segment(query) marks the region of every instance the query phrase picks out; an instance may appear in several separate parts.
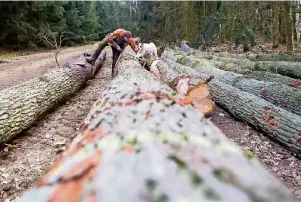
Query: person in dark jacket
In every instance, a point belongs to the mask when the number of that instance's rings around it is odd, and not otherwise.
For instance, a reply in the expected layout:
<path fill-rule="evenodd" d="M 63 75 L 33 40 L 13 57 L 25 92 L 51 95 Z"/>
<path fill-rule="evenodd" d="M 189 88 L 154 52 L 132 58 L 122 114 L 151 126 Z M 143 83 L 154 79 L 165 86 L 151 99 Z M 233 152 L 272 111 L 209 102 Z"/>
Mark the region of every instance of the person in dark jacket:
<path fill-rule="evenodd" d="M 138 51 L 133 40 L 132 33 L 123 29 L 117 29 L 112 33 L 108 34 L 99 44 L 97 48 L 93 54 L 90 58 L 87 58 L 87 62 L 88 62 L 93 65 L 101 52 L 106 46 L 110 45 L 112 48 L 113 53 L 112 72 L 112 77 L 115 78 L 118 72 L 118 69 L 116 69 L 116 63 L 120 55 L 123 51 L 128 43 L 136 54 Z"/>

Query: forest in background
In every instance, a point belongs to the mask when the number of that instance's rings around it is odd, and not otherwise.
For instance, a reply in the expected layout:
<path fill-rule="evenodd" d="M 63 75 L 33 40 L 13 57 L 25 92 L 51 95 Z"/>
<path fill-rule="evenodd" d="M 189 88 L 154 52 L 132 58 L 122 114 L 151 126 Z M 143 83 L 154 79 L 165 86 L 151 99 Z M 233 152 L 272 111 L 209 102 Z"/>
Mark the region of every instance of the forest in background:
<path fill-rule="evenodd" d="M 0 46 L 4 47 L 33 49 L 50 46 L 44 38 L 57 39 L 64 38 L 62 45 L 70 46 L 100 39 L 118 27 L 132 31 L 135 36 L 140 36 L 146 41 L 150 40 L 157 42 L 172 43 L 187 40 L 195 47 L 206 47 L 227 41 L 233 41 L 236 45 L 242 44 L 245 50 L 257 44 L 263 43 L 273 43 L 273 47 L 286 43 L 288 51 L 292 51 L 294 42 L 300 41 L 299 33 L 300 25 L 300 5 L 298 1 L 269 2 L 265 1 L 257 2 L 193 1 L 173 2 L 143 1 L 121 1 L 117 2 L 99 1 L 67 1 L 57 2 L 21 1 L 19 2 L 0 2 Z"/>

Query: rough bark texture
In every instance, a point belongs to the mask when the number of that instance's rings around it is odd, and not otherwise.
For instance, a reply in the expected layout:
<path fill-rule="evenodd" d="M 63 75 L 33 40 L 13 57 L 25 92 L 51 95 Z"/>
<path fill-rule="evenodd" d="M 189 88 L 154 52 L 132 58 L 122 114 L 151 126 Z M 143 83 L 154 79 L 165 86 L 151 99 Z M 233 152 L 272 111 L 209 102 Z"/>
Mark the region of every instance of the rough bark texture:
<path fill-rule="evenodd" d="M 285 76 L 278 74 L 265 71 L 265 72 L 256 71 L 249 74 L 244 75 L 244 78 L 250 78 L 262 81 L 273 82 L 279 83 L 282 84 L 299 89 L 301 90 L 301 80 L 299 79 L 295 79 Z"/>
<path fill-rule="evenodd" d="M 220 81 L 231 82 L 223 79 L 223 76 L 219 75 L 215 75 L 211 73 L 208 75 L 213 75 L 215 80 L 219 80 L 219 82 L 209 82 L 209 87 L 215 102 L 223 106 L 231 112 L 236 117 L 243 120 L 268 134 L 272 138 L 279 141 L 289 148 L 292 151 L 299 155 L 301 154 L 301 118 L 297 115 L 287 111 L 270 103 L 257 96 L 260 96 L 266 99 L 270 99 L 274 96 L 265 92 L 272 92 L 276 93 L 277 89 L 274 89 L 273 85 L 264 89 L 261 88 L 268 85 L 257 80 L 248 80 L 246 85 L 244 79 L 240 80 L 238 79 L 236 84 L 232 83 L 234 85 L 252 93 L 245 92 Z M 174 62 L 170 62 L 169 65 L 170 69 L 174 69 L 179 74 L 192 74 L 197 75 L 197 70 L 178 64 Z M 282 98 L 282 94 L 278 92 L 279 98 Z M 251 89 L 250 88 L 251 83 L 255 87 Z M 256 96 L 252 94 L 258 94 Z M 300 108 L 299 104 L 298 108 Z"/>
<path fill-rule="evenodd" d="M 209 86 L 215 101 L 231 112 L 234 116 L 245 121 L 250 124 L 268 134 L 272 139 L 276 140 L 284 145 L 289 149 L 294 152 L 300 157 L 301 151 L 301 118 L 298 116 L 272 104 L 256 96 L 246 92 L 244 92 L 224 83 L 214 80 L 208 84 Z"/>
<path fill-rule="evenodd" d="M 276 48 L 279 46 L 279 7 L 277 2 L 274 2 L 272 9 L 273 9 L 273 36 L 272 34 L 273 40 L 273 46 L 271 47 Z"/>
<path fill-rule="evenodd" d="M 65 68 L 57 68 L 37 78 L 28 81 L 10 88 L 5 89 L 0 92 L 0 143 L 6 142 L 11 139 L 30 126 L 48 111 L 61 102 L 65 100 L 83 86 L 87 81 L 93 77 L 93 73 L 98 72 L 105 58 L 105 51 L 100 55 L 98 63 L 93 67 L 85 62 L 84 56 L 81 56 L 75 61 L 68 63 Z"/>
<path fill-rule="evenodd" d="M 221 201 L 242 202 L 259 201 L 272 202 L 295 201 L 287 189 L 258 164 L 254 158 L 248 159 L 249 155 L 243 152 L 223 135 L 216 127 L 189 104 L 183 102 L 174 96 L 174 92 L 166 85 L 162 84 L 147 71 L 142 70 L 138 62 L 124 57 L 119 66 L 120 74 L 116 77 L 111 86 L 95 104 L 92 108 L 82 128 L 82 132 L 76 137 L 69 148 L 53 167 L 39 182 L 37 186 L 29 191 L 21 198 L 23 202 L 48 201 L 104 201 L 108 202 L 131 201 L 178 201 L 182 200 L 195 201 Z"/>
<path fill-rule="evenodd" d="M 280 74 L 286 76 L 293 77 L 291 78 L 301 79 L 301 62 L 297 62 L 279 61 L 258 61 L 254 67 L 254 70 L 267 71 Z"/>

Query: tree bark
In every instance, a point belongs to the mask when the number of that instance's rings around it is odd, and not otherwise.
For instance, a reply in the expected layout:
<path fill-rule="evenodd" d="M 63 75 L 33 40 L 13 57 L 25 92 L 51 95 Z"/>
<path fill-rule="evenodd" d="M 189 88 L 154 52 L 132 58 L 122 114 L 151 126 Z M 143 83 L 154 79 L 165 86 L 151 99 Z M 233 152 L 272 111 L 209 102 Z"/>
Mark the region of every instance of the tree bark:
<path fill-rule="evenodd" d="M 84 56 L 81 56 L 75 61 L 68 63 L 65 68 L 57 68 L 39 77 L 9 88 L 0 91 L 0 143 L 7 142 L 29 127 L 48 111 L 52 109 L 58 104 L 66 100 L 79 89 L 84 86 L 86 82 L 94 76 L 101 67 L 105 58 L 105 53 L 103 51 L 94 67 L 86 62 Z"/>
<path fill-rule="evenodd" d="M 283 2 L 284 4 L 284 11 L 285 9 L 284 15 L 285 19 L 286 37 L 287 53 L 290 54 L 292 54 L 293 50 L 293 37 L 292 26 L 292 22 L 290 16 L 290 10 L 291 4 L 288 0 L 287 2 Z"/>
<path fill-rule="evenodd" d="M 297 79 L 301 79 L 301 62 L 297 62 L 279 61 L 258 61 L 254 66 L 254 70 L 258 71 L 266 71 L 276 73 L 293 78 Z"/>
<path fill-rule="evenodd" d="M 271 53 L 269 54 L 253 54 L 247 55 L 247 59 L 248 59 L 252 61 L 288 61 L 297 62 L 301 62 L 301 57 L 297 55 L 291 55 L 280 53 Z"/>
<path fill-rule="evenodd" d="M 21 198 L 23 202 L 50 201 L 108 201 L 112 202 L 125 201 L 178 201 L 184 198 L 190 201 L 227 201 L 236 202 L 259 201 L 274 202 L 295 201 L 287 189 L 276 179 L 259 165 L 254 158 L 248 159 L 246 154 L 230 141 L 216 127 L 189 104 L 178 99 L 170 88 L 157 80 L 148 72 L 142 69 L 138 62 L 124 55 L 119 65 L 120 74 L 113 80 L 112 84 L 99 101 L 95 103 L 85 121 L 78 136 L 73 141 L 69 148 L 53 167 L 39 182 L 35 188 L 30 190 Z"/>
<path fill-rule="evenodd" d="M 299 89 L 300 91 L 301 89 L 301 80 L 299 79 L 295 79 L 285 76 L 278 74 L 273 73 L 265 71 L 266 72 L 255 71 L 254 72 L 244 75 L 244 78 L 255 79 L 260 81 L 273 82 L 279 83 L 282 84 Z"/>
<path fill-rule="evenodd" d="M 273 2 L 273 48 L 277 48 L 279 45 L 279 11 L 278 2 Z"/>
<path fill-rule="evenodd" d="M 231 80 L 227 79 L 223 79 L 228 75 L 222 76 L 220 69 L 220 74 L 214 74 L 213 71 L 206 73 L 215 77 L 213 80 L 209 82 L 209 88 L 216 103 L 220 104 L 224 107 L 236 117 L 245 121 L 251 125 L 264 132 L 273 139 L 278 141 L 285 145 L 290 150 L 299 155 L 301 154 L 301 118 L 295 114 L 287 111 L 253 94 L 261 95 L 262 96 L 261 91 L 265 90 L 269 92 L 275 92 L 272 87 L 268 88 L 262 90 L 258 85 L 262 84 L 262 82 L 250 79 L 246 86 L 243 79 L 234 84 L 236 87 L 231 86 L 223 82 L 230 82 Z M 173 62 L 169 62 L 169 68 L 179 74 L 198 75 L 198 69 L 193 69 Z M 254 94 L 242 91 L 238 87 L 243 89 L 243 90 L 252 92 Z M 201 71 L 202 75 L 206 74 L 205 71 Z M 255 88 L 250 88 L 251 83 Z M 263 96 L 264 98 L 269 99 L 268 96 Z M 263 83 L 263 87 L 267 85 Z M 164 73 L 162 75 L 163 78 Z"/>

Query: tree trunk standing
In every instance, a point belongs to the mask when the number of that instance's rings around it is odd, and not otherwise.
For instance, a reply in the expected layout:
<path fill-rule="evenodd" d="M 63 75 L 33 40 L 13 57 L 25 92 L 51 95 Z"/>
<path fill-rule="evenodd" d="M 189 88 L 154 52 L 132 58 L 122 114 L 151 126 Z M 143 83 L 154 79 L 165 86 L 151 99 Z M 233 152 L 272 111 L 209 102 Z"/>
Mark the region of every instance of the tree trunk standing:
<path fill-rule="evenodd" d="M 288 54 L 292 54 L 293 50 L 293 36 L 292 27 L 292 23 L 291 19 L 290 14 L 291 3 L 289 2 L 284 2 L 285 11 L 284 13 L 286 29 L 286 38 L 287 48 L 287 52 Z"/>
<path fill-rule="evenodd" d="M 267 171 L 259 165 L 257 160 L 252 157 L 226 138 L 216 127 L 189 104 L 174 96 L 174 92 L 168 87 L 152 77 L 147 71 L 142 70 L 138 62 L 124 56 L 119 66 L 120 74 L 113 80 L 112 84 L 99 100 L 94 104 L 79 133 L 63 156 L 57 161 L 53 167 L 39 182 L 36 187 L 26 192 L 20 200 L 24 202 L 61 201 L 73 202 L 78 201 L 104 201 L 109 202 L 132 201 L 178 201 L 182 200 L 211 202 L 216 201 L 246 202 L 253 201 L 278 202 L 291 202 L 295 201 L 287 189 Z"/>
<path fill-rule="evenodd" d="M 293 2 L 292 5 L 292 20 L 293 32 L 293 36 L 294 42 L 298 42 L 297 32 L 296 25 L 297 25 L 296 22 L 296 2 Z"/>
<path fill-rule="evenodd" d="M 105 58 L 105 52 L 102 52 L 98 59 L 94 67 L 86 62 L 83 56 L 79 57 L 77 61 L 71 62 L 63 68 L 57 68 L 39 77 L 9 88 L 0 91 L 0 143 L 7 142 L 29 127 L 48 111 L 52 109 L 59 103 L 64 101 L 70 97 L 74 93 L 86 84 L 87 81 L 92 78 L 102 65 Z"/>
<path fill-rule="evenodd" d="M 279 24 L 280 26 L 279 25 L 280 38 L 279 40 L 281 44 L 286 44 L 286 27 L 285 14 L 285 10 L 284 6 L 285 2 L 277 2 L 280 10 Z"/>
<path fill-rule="evenodd" d="M 256 94 L 257 89 L 249 89 L 251 93 L 245 92 L 235 87 L 231 86 L 231 75 L 226 74 L 223 76 L 221 71 L 219 74 L 209 70 L 207 73 L 202 67 L 196 70 L 179 64 L 175 62 L 171 62 L 169 65 L 170 71 L 174 70 L 179 74 L 198 75 L 198 71 L 203 76 L 207 74 L 209 76 L 214 76 L 213 80 L 209 82 L 209 87 L 215 102 L 219 104 L 225 108 L 236 117 L 243 120 L 247 123 L 264 132 L 271 138 L 283 144 L 291 151 L 301 157 L 301 117 L 287 111 L 280 107 L 276 106 L 265 100 L 255 95 L 251 94 L 252 93 Z M 253 79 L 247 86 L 237 83 L 237 85 L 245 90 L 252 82 L 256 83 Z M 164 73 L 162 73 L 162 77 L 164 77 Z M 229 83 L 229 85 L 223 82 Z"/>
<path fill-rule="evenodd" d="M 279 45 L 279 7 L 278 2 L 273 2 L 273 48 L 277 48 Z"/>

